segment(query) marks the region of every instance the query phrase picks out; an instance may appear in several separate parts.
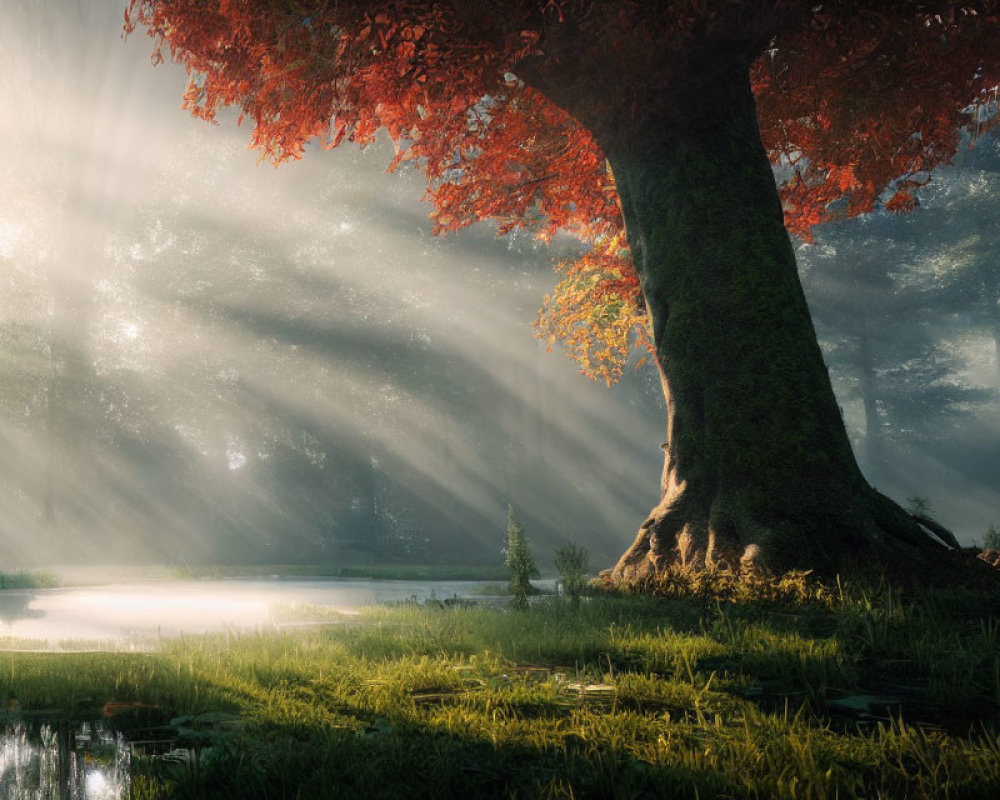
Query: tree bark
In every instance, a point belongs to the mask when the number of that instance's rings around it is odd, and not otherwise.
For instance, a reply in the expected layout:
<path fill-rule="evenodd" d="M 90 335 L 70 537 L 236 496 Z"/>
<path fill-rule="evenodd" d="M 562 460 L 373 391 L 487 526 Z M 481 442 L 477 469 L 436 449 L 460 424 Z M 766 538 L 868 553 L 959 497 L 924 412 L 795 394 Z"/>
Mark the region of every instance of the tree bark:
<path fill-rule="evenodd" d="M 746 64 L 721 65 L 708 53 L 695 89 L 681 89 L 638 120 L 628 136 L 601 142 L 616 177 L 632 254 L 646 301 L 668 413 L 660 500 L 611 574 L 627 582 L 653 574 L 672 561 L 735 564 L 752 557 L 770 569 L 808 568 L 831 574 L 858 560 L 926 561 L 926 554 L 941 550 L 906 512 L 868 486 L 855 461 L 802 291 L 771 168 L 761 142 Z"/>

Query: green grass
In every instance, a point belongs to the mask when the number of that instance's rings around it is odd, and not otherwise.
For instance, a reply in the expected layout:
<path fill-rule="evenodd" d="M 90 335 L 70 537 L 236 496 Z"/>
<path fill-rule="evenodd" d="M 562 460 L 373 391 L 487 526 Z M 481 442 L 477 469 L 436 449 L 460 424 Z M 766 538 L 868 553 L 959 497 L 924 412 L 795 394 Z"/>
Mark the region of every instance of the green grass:
<path fill-rule="evenodd" d="M 55 573 L 47 571 L 19 571 L 10 572 L 0 572 L 0 590 L 9 589 L 52 588 L 61 585 L 60 579 Z"/>
<path fill-rule="evenodd" d="M 552 597 L 523 612 L 461 607 L 406 606 L 370 609 L 358 616 L 316 615 L 336 624 L 284 633 L 200 636 L 168 641 L 157 652 L 141 654 L 65 654 L 5 653 L 0 656 L 0 691 L 20 716 L 35 710 L 77 718 L 100 718 L 108 700 L 124 704 L 114 718 L 161 725 L 187 714 L 173 726 L 198 752 L 197 758 L 135 758 L 134 798 L 521 798 L 850 798 L 992 798 L 1000 796 L 1000 622 L 996 598 L 937 592 L 907 599 L 890 590 L 819 589 L 798 578 L 799 588 L 743 587 L 744 600 L 737 604 L 724 584 L 660 590 L 660 597 L 602 595 L 586 599 L 577 610 Z"/>

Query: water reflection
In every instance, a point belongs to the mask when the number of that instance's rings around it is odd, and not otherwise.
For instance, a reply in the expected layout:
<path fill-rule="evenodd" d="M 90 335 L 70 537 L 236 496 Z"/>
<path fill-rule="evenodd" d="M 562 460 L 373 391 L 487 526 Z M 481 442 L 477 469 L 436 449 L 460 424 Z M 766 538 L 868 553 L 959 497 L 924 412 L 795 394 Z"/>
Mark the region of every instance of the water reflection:
<path fill-rule="evenodd" d="M 285 622 L 275 616 L 275 609 L 314 606 L 346 613 L 374 604 L 476 596 L 480 600 L 485 581 L 391 581 L 339 579 L 242 579 L 238 580 L 206 580 L 148 581 L 102 586 L 0 592 L 0 637 L 27 640 L 56 649 L 77 649 L 79 644 L 96 643 L 116 649 L 145 649 L 162 637 L 209 632 L 281 627 Z M 552 589 L 553 581 L 535 581 L 538 586 Z"/>
<path fill-rule="evenodd" d="M 18 590 L 0 591 L 0 620 L 7 622 L 19 619 L 36 618 L 44 616 L 44 611 L 30 607 L 36 595 L 33 591 Z"/>
<path fill-rule="evenodd" d="M 43 724 L 34 735 L 21 721 L 7 727 L 0 741 L 0 796 L 5 800 L 121 800 L 128 797 L 130 785 L 130 750 L 121 737 L 102 723 L 80 723 L 74 726 L 62 721 L 54 726 Z"/>

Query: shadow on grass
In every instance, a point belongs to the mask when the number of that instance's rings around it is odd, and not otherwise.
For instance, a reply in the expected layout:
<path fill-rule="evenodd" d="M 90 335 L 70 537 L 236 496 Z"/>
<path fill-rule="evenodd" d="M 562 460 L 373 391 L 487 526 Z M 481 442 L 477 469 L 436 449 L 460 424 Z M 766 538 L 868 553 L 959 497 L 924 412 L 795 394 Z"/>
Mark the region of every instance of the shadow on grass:
<path fill-rule="evenodd" d="M 412 724 L 376 725 L 361 733 L 315 726 L 277 726 L 261 736 L 228 745 L 203 758 L 197 770 L 186 764 L 161 776 L 174 784 L 170 798 L 246 798 L 325 797 L 462 799 L 526 797 L 575 798 L 650 798 L 707 797 L 731 795 L 735 788 L 727 778 L 708 769 L 660 766 L 640 761 L 610 747 L 600 747 L 580 740 L 557 750 L 510 744 L 496 745 L 481 737 L 451 734 Z"/>
<path fill-rule="evenodd" d="M 242 715 L 241 727 L 186 735 L 195 755 L 134 759 L 133 774 L 146 793 L 132 798 L 359 798 L 953 797 L 1000 797 L 1000 741 L 996 725 L 984 724 L 1000 701 L 1000 624 L 962 597 L 905 606 L 891 592 L 839 600 L 839 607 L 799 608 L 636 598 L 593 598 L 574 611 L 554 600 L 523 614 L 471 608 L 404 607 L 372 610 L 353 622 L 300 633 L 192 637 L 142 657 L 93 657 L 56 661 L 47 656 L 12 657 L 8 690 L 38 703 L 109 697 L 182 711 L 230 711 Z M 914 721 L 933 702 L 952 712 L 963 704 L 982 709 L 975 729 L 949 731 Z"/>

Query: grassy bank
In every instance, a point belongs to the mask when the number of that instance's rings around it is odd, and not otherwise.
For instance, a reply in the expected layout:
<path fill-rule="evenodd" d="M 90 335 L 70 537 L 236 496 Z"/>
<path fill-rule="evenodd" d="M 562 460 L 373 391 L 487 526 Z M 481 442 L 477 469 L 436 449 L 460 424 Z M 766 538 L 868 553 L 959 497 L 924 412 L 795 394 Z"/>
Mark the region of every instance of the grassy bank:
<path fill-rule="evenodd" d="M 262 565 L 186 565 L 167 568 L 171 577 L 186 578 L 225 578 L 310 577 L 345 578 L 380 580 L 506 580 L 507 572 L 502 565 L 452 564 L 401 564 L 384 563 L 341 565 L 324 564 Z"/>
<path fill-rule="evenodd" d="M 0 571 L 0 590 L 11 589 L 22 589 L 51 588 L 61 585 L 61 578 L 53 572 L 47 571 L 37 571 L 19 570 L 17 571 Z"/>
<path fill-rule="evenodd" d="M 197 758 L 136 758 L 136 798 L 448 798 L 641 798 L 645 797 L 992 798 L 1000 795 L 1000 620 L 993 599 L 939 591 L 908 599 L 893 591 L 800 590 L 791 588 L 754 591 L 736 605 L 725 592 L 672 590 L 664 598 L 605 596 L 586 599 L 578 609 L 549 597 L 523 613 L 464 607 L 412 606 L 372 609 L 357 617 L 322 616 L 328 624 L 291 633 L 205 636 L 171 641 L 152 654 L 4 654 L 0 659 L 0 687 L 19 716 L 36 709 L 81 718 L 110 714 L 116 725 L 166 729 L 200 751 Z"/>

